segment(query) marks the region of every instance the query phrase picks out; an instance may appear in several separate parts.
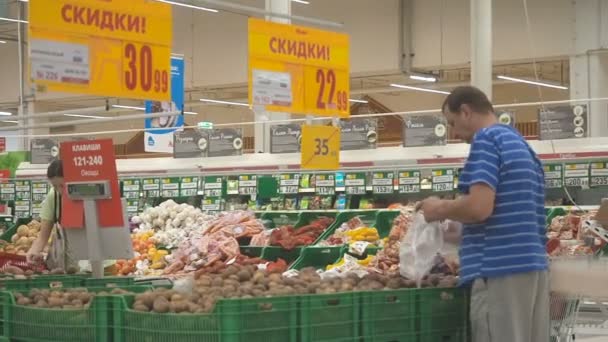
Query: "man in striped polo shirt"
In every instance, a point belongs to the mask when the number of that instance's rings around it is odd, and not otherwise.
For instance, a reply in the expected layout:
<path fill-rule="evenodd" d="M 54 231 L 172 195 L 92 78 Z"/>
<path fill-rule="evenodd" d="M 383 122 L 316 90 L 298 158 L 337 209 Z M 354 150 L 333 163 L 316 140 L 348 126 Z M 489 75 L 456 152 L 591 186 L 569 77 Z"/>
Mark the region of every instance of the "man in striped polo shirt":
<path fill-rule="evenodd" d="M 536 155 L 518 132 L 509 126 L 498 124 L 492 105 L 484 93 L 475 87 L 466 86 L 455 88 L 445 100 L 442 110 L 450 126 L 458 137 L 470 144 L 470 152 L 459 179 L 459 190 L 463 195 L 454 200 L 426 199 L 419 205 L 428 222 L 447 219 L 463 223 L 460 235 L 461 285 L 471 286 L 471 319 L 474 342 L 549 342 L 549 297 L 548 260 L 545 249 L 544 179 L 542 166 Z"/>

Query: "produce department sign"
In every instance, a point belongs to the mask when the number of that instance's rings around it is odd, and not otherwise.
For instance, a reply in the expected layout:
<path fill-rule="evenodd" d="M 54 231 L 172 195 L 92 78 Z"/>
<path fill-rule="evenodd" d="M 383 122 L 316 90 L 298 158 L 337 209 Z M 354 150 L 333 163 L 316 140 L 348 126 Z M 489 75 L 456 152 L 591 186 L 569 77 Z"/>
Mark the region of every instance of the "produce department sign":
<path fill-rule="evenodd" d="M 378 137 L 377 132 L 377 120 L 373 119 L 353 119 L 340 122 L 341 138 L 341 150 L 375 149 L 377 144 Z"/>
<path fill-rule="evenodd" d="M 173 134 L 174 141 L 173 146 L 173 158 L 195 158 L 203 156 L 203 151 L 201 147 L 207 148 L 208 142 L 206 135 L 200 131 L 196 130 L 190 130 L 186 131 L 178 131 Z"/>
<path fill-rule="evenodd" d="M 139 0 L 29 0 L 29 48 L 31 80 L 36 83 L 41 91 L 52 91 L 164 101 L 169 101 L 171 94 L 171 74 L 170 63 L 172 39 L 172 10 L 170 5 L 155 1 Z"/>
<path fill-rule="evenodd" d="M 443 115 L 407 115 L 404 121 L 403 130 L 403 141 L 404 147 L 431 146 L 443 145 L 447 144 L 447 128 L 445 118 Z"/>
<path fill-rule="evenodd" d="M 272 126 L 270 131 L 271 133 L 270 137 L 271 153 L 292 153 L 299 152 L 301 144 L 302 132 L 301 126 L 298 124 L 289 124 L 287 125 L 278 125 Z"/>
<path fill-rule="evenodd" d="M 219 129 L 207 130 L 200 133 L 204 136 L 198 141 L 198 146 L 205 157 L 236 156 L 241 155 L 243 146 L 242 129 L 237 129 L 227 128 L 225 129 Z"/>
<path fill-rule="evenodd" d="M 30 142 L 30 155 L 31 157 L 30 162 L 33 164 L 48 164 L 59 156 L 59 145 L 56 140 L 50 139 L 32 139 Z"/>
<path fill-rule="evenodd" d="M 577 105 L 573 106 L 564 106 L 552 107 L 539 111 L 539 135 L 540 140 L 564 139 L 575 138 L 582 138 L 587 136 L 588 114 L 586 105 Z"/>
<path fill-rule="evenodd" d="M 309 114 L 323 116 L 350 117 L 349 95 L 350 91 L 349 61 L 349 37 L 345 34 L 299 26 L 274 23 L 252 18 L 249 21 L 249 78 L 249 104 L 254 105 L 264 105 L 269 112 L 286 112 L 298 114 Z"/>

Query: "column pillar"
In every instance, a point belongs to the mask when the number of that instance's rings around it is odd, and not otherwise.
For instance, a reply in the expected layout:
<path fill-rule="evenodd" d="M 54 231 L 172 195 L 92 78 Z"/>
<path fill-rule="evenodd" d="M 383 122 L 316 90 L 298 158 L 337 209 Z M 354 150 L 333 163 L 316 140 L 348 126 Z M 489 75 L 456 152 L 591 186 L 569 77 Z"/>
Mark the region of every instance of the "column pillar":
<path fill-rule="evenodd" d="M 492 85 L 493 81 L 492 68 L 492 0 L 470 0 L 470 12 L 471 68 L 471 84 L 480 89 L 487 95 L 489 99 L 492 99 Z"/>
<path fill-rule="evenodd" d="M 270 128 L 271 124 L 264 123 L 255 124 L 254 131 L 255 152 L 270 152 Z M 287 113 L 271 112 L 266 111 L 263 106 L 254 106 L 254 117 L 256 122 L 272 120 L 282 120 L 289 119 L 291 116 Z M 265 9 L 270 12 L 280 14 L 291 15 L 291 0 L 265 0 Z M 267 16 L 265 20 L 286 24 L 290 24 L 290 19 Z"/>
<path fill-rule="evenodd" d="M 601 98 L 608 97 L 608 39 L 608 0 L 576 0 L 573 4 L 575 11 L 575 21 L 573 37 L 574 54 L 570 58 L 570 99 Z M 607 136 L 608 126 L 608 101 L 589 101 L 588 106 L 588 136 L 594 137 Z"/>

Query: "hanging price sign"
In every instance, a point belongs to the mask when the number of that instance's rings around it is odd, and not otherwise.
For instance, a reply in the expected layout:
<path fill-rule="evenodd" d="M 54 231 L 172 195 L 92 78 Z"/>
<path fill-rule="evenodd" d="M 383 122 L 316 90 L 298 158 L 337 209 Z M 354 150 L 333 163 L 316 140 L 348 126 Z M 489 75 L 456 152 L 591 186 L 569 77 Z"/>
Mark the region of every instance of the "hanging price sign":
<path fill-rule="evenodd" d="M 171 72 L 170 63 L 173 27 L 171 6 L 160 2 L 143 0 L 77 0 L 30 0 L 29 5 L 29 21 L 30 77 L 38 86 L 41 91 L 55 91 L 104 96 L 166 101 L 171 99 Z"/>
<path fill-rule="evenodd" d="M 454 189 L 454 169 L 437 169 L 432 171 L 432 191 L 436 192 L 440 192 L 451 191 Z"/>
<path fill-rule="evenodd" d="M 564 186 L 571 187 L 589 187 L 589 178 L 590 172 L 588 163 L 567 163 L 564 167 Z"/>
<path fill-rule="evenodd" d="M 350 83 L 349 37 L 345 34 L 327 31 L 300 26 L 280 24 L 253 18 L 249 18 L 249 41 L 249 103 L 253 105 L 265 105 L 267 110 L 273 112 L 286 112 L 298 114 L 309 114 L 322 116 L 349 117 L 350 113 L 349 99 Z"/>
<path fill-rule="evenodd" d="M 256 195 L 257 193 L 257 176 L 255 175 L 241 175 L 240 177 L 239 175 L 238 186 L 238 191 L 239 195 Z"/>
<path fill-rule="evenodd" d="M 212 198 L 221 198 L 223 195 L 223 188 L 224 181 L 222 177 L 214 176 L 210 176 L 206 178 L 205 176 L 203 190 L 204 188 L 204 196 Z"/>
<path fill-rule="evenodd" d="M 335 176 L 332 174 L 316 174 L 315 177 L 316 193 L 319 195 L 335 195 Z"/>
<path fill-rule="evenodd" d="M 183 197 L 187 197 L 196 196 L 198 193 L 198 186 L 199 188 L 198 182 L 199 178 L 197 177 L 182 177 L 180 180 L 180 196 Z"/>
<path fill-rule="evenodd" d="M 349 195 L 362 195 L 366 193 L 366 173 L 346 173 L 344 182 L 345 186 L 345 193 Z"/>
<path fill-rule="evenodd" d="M 374 172 L 372 175 L 372 192 L 375 194 L 390 194 L 394 192 L 394 172 Z"/>
<path fill-rule="evenodd" d="M 608 162 L 595 162 L 591 164 L 590 177 L 590 187 L 604 186 L 608 185 Z"/>
<path fill-rule="evenodd" d="M 179 192 L 180 178 L 176 177 L 171 177 L 167 178 L 163 178 L 161 181 L 161 197 L 166 198 L 172 198 L 179 197 Z"/>
<path fill-rule="evenodd" d="M 299 192 L 299 188 L 300 174 L 281 174 L 279 177 L 279 194 L 296 194 Z"/>
<path fill-rule="evenodd" d="M 420 186 L 421 181 L 420 176 L 420 171 L 400 171 L 398 174 L 398 189 L 399 193 L 416 193 L 420 192 L 421 187 Z"/>
<path fill-rule="evenodd" d="M 340 144 L 340 128 L 331 126 L 314 126 L 304 125 L 302 128 L 301 166 L 304 169 L 327 170 L 334 170 L 339 168 Z"/>
<path fill-rule="evenodd" d="M 561 164 L 548 164 L 543 166 L 545 183 L 545 188 L 561 188 L 563 185 L 563 168 Z"/>
<path fill-rule="evenodd" d="M 138 199 L 140 198 L 141 186 L 141 180 L 139 179 L 124 179 L 126 180 L 122 180 L 123 190 L 123 196 L 127 199 Z"/>

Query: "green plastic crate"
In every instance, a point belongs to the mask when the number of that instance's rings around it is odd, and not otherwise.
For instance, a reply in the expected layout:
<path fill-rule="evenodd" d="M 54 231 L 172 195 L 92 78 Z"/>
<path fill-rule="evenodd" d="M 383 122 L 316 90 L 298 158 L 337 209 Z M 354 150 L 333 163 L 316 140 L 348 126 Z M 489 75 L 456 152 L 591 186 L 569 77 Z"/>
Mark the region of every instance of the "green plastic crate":
<path fill-rule="evenodd" d="M 284 260 L 289 265 L 299 258 L 300 255 L 303 248 L 299 247 L 292 250 L 288 251 L 280 247 L 268 246 L 270 247 L 264 247 L 261 256 L 262 259 L 269 261 L 276 261 L 280 258 Z"/>
<path fill-rule="evenodd" d="M 360 294 L 362 303 L 361 312 L 361 319 L 362 335 L 363 341 L 382 342 L 417 342 L 417 337 L 416 324 L 417 320 L 416 311 L 416 289 L 402 289 L 400 290 L 392 290 L 368 292 L 363 292 Z"/>
<path fill-rule="evenodd" d="M 240 246 L 240 253 L 247 256 L 252 257 L 261 257 L 264 247 L 258 246 Z"/>
<path fill-rule="evenodd" d="M 291 265 L 290 269 L 295 269 L 299 270 L 308 267 L 313 267 L 317 269 L 323 268 L 324 270 L 327 265 L 335 263 L 341 257 L 343 250 L 341 246 L 337 247 L 308 247 L 304 248 L 299 258 Z"/>
<path fill-rule="evenodd" d="M 343 224 L 347 222 L 355 217 L 360 217 L 362 221 L 370 227 L 372 227 L 376 221 L 376 217 L 378 212 L 375 210 L 365 210 L 363 211 L 343 211 L 338 213 L 334 222 L 317 240 L 315 243 L 316 244 L 329 238 L 335 231 L 338 228 Z"/>
<path fill-rule="evenodd" d="M 269 212 L 261 215 L 261 218 L 264 222 L 266 228 L 277 228 L 286 225 L 290 225 L 295 226 L 299 219 L 300 213 L 298 212 Z"/>
<path fill-rule="evenodd" d="M 341 342 L 350 342 L 359 340 L 360 302 L 359 293 L 343 293 L 323 295 L 315 295 L 301 296 L 300 311 L 300 342 L 320 342 L 324 341 Z"/>
<path fill-rule="evenodd" d="M 381 210 L 383 211 L 378 211 L 373 227 L 377 229 L 380 238 L 384 238 L 389 236 L 391 229 L 392 229 L 394 220 L 399 216 L 401 212 L 397 210 Z"/>
<path fill-rule="evenodd" d="M 86 276 L 87 275 L 41 275 L 39 276 L 34 276 L 28 279 L 21 279 L 3 280 L 0 284 L 4 289 L 11 290 L 25 290 L 37 288 L 70 288 L 83 286 L 83 282 Z"/>
<path fill-rule="evenodd" d="M 83 284 L 86 287 L 121 287 L 134 285 L 134 278 L 125 276 L 124 277 L 118 276 L 113 277 L 95 278 L 85 278 Z"/>
<path fill-rule="evenodd" d="M 0 236 L 0 240 L 3 240 L 9 242 L 14 234 L 15 234 L 19 226 L 28 224 L 32 219 L 30 218 L 20 218 L 14 223 L 12 223 L 8 224 L 9 228 L 1 235 Z"/>
<path fill-rule="evenodd" d="M 150 341 L 179 342 L 297 342 L 297 297 L 285 297 L 223 300 L 217 303 L 214 313 L 204 314 L 163 314 L 143 312 L 139 312 L 129 309 L 135 299 L 131 296 L 122 298 L 122 308 L 114 317 L 114 342 L 146 342 Z"/>
<path fill-rule="evenodd" d="M 467 338 L 468 310 L 469 301 L 468 298 L 468 293 L 465 289 L 459 288 L 444 289 L 428 288 L 416 290 L 418 319 L 419 323 L 418 327 L 420 337 L 418 342 L 465 342 Z"/>
<path fill-rule="evenodd" d="M 563 208 L 558 207 L 556 208 L 551 208 L 547 210 L 546 215 L 546 219 L 547 225 L 550 225 L 553 218 L 555 218 L 557 216 L 563 216 L 567 215 L 567 211 Z"/>

